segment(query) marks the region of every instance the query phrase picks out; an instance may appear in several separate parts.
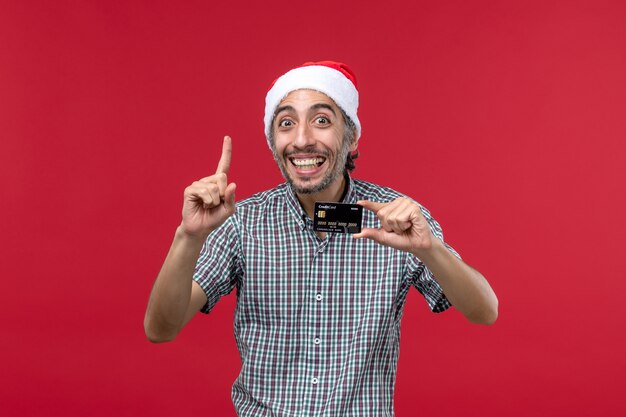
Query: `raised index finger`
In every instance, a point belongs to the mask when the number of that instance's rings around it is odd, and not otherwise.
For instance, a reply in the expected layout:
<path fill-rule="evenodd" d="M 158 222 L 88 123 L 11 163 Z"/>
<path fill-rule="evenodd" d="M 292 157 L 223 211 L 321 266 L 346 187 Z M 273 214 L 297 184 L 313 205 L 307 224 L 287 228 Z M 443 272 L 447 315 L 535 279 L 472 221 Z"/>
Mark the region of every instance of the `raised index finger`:
<path fill-rule="evenodd" d="M 224 173 L 224 174 L 228 173 L 230 167 L 232 155 L 232 144 L 231 139 L 228 135 L 224 137 L 222 152 L 220 160 L 217 167 L 216 174 Z"/>

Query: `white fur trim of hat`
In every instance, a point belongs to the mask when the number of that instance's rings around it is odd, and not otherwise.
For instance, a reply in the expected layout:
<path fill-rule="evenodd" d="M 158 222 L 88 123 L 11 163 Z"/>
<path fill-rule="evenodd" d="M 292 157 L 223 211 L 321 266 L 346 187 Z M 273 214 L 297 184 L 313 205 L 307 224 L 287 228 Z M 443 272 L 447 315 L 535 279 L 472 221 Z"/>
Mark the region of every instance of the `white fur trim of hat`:
<path fill-rule="evenodd" d="M 318 91 L 330 97 L 346 114 L 354 123 L 356 127 L 356 140 L 361 136 L 361 126 L 357 114 L 359 98 L 353 73 L 343 64 L 326 61 L 318 63 L 307 64 L 289 71 L 277 79 L 266 95 L 266 99 L 264 121 L 266 138 L 269 140 L 275 110 L 281 102 L 290 92 L 301 89 L 310 89 Z M 334 66 L 339 66 L 351 76 L 352 80 L 339 70 L 326 65 L 328 63 Z"/>

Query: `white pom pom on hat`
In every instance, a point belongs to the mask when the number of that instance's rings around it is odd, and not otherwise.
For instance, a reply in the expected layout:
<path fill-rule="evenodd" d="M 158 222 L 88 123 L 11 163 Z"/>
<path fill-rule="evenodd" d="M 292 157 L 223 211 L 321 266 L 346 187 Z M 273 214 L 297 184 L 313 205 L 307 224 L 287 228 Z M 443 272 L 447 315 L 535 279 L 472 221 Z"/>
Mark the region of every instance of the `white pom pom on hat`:
<path fill-rule="evenodd" d="M 361 126 L 357 114 L 359 100 L 356 79 L 353 71 L 345 64 L 333 61 L 320 61 L 318 62 L 308 62 L 287 72 L 275 80 L 267 93 L 264 119 L 266 139 L 269 139 L 274 113 L 279 104 L 290 92 L 301 89 L 310 89 L 318 91 L 330 97 L 346 114 L 354 123 L 356 127 L 356 140 L 361 136 Z"/>

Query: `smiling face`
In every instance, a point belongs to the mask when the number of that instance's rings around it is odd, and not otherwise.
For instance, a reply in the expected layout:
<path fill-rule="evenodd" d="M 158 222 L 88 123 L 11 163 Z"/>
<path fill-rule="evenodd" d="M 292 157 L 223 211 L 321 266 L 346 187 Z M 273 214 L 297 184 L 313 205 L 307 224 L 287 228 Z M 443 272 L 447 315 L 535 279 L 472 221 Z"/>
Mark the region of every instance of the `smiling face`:
<path fill-rule="evenodd" d="M 342 113 L 333 100 L 324 94 L 313 90 L 302 89 L 291 92 L 278 105 L 272 125 L 272 138 L 270 142 L 275 158 L 284 177 L 298 194 L 314 194 L 342 184 L 347 155 L 356 148 L 356 141 L 344 138 L 353 136 L 345 134 L 346 126 Z"/>

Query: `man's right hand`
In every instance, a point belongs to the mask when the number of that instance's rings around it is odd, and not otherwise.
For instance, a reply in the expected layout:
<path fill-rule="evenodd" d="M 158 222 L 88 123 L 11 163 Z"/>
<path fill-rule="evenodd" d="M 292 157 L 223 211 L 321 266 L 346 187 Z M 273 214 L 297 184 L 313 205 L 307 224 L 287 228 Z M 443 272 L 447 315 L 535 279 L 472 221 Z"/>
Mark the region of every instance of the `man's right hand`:
<path fill-rule="evenodd" d="M 195 182 L 185 189 L 181 228 L 186 235 L 204 239 L 222 224 L 235 212 L 235 193 L 236 183 L 227 183 L 227 174 L 231 163 L 232 151 L 232 144 L 230 136 L 226 136 L 223 143 L 222 154 L 215 174 L 201 179 Z"/>

